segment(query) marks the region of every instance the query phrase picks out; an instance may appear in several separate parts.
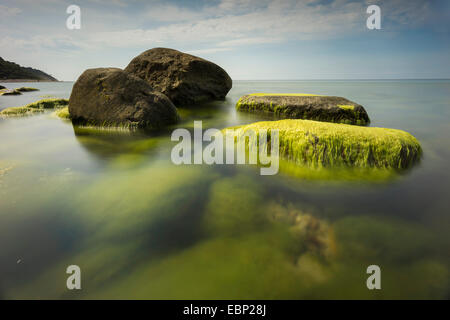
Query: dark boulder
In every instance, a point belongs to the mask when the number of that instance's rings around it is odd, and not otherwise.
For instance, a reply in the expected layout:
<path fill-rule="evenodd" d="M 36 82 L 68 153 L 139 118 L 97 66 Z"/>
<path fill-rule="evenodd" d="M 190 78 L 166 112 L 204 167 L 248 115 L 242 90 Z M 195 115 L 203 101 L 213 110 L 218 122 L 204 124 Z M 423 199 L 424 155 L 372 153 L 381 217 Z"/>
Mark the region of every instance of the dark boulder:
<path fill-rule="evenodd" d="M 39 91 L 39 89 L 30 87 L 22 87 L 15 89 L 20 92 L 26 92 Z"/>
<path fill-rule="evenodd" d="M 232 86 L 232 81 L 226 71 L 214 63 L 192 55 L 186 54 L 176 50 L 164 48 L 155 48 L 144 52 L 133 59 L 124 70 L 135 75 L 147 81 L 154 89 L 163 93 L 171 99 L 175 105 L 180 106 L 192 105 L 206 101 L 219 100 L 223 100 Z"/>
<path fill-rule="evenodd" d="M 176 123 L 179 118 L 176 108 L 170 100 L 163 94 L 154 90 L 143 80 L 120 69 L 114 68 L 87 69 L 78 79 L 73 87 L 69 102 L 69 112 L 74 124 L 88 124 L 104 126 L 112 126 L 146 128 L 157 128 Z"/>

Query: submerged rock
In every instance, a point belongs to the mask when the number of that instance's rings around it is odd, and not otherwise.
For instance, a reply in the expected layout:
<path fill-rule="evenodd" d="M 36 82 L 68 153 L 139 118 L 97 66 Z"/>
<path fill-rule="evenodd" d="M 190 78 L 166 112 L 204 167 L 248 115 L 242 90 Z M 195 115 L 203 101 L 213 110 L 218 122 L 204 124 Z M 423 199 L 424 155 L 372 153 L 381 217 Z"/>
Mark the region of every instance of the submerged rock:
<path fill-rule="evenodd" d="M 283 118 L 306 119 L 321 121 L 362 125 L 368 124 L 370 121 L 366 110 L 360 105 L 351 101 L 341 97 L 304 94 L 284 94 L 262 93 L 243 95 L 236 104 L 237 111 L 258 112 L 269 113 Z"/>
<path fill-rule="evenodd" d="M 16 91 L 23 92 L 27 92 L 38 91 L 40 90 L 36 88 L 26 87 L 22 87 L 15 90 L 18 90 Z"/>
<path fill-rule="evenodd" d="M 147 81 L 154 89 L 163 93 L 168 96 L 175 105 L 179 106 L 186 105 L 190 105 L 201 102 L 215 100 L 223 100 L 232 86 L 232 81 L 227 72 L 217 65 L 207 60 L 172 49 L 162 48 L 155 48 L 144 52 L 133 59 L 124 70 L 135 75 Z"/>
<path fill-rule="evenodd" d="M 300 165 L 307 165 L 313 167 L 354 167 L 365 168 L 374 167 L 378 168 L 401 169 L 407 168 L 419 161 L 422 151 L 420 144 L 412 135 L 402 130 L 372 127 L 364 127 L 341 124 L 337 124 L 306 120 L 294 120 L 289 119 L 285 120 L 257 122 L 252 124 L 228 128 L 233 130 L 238 139 L 245 135 L 250 136 L 249 146 L 258 146 L 255 142 L 260 130 L 265 130 L 269 133 L 277 129 L 279 133 L 279 156 Z M 227 129 L 223 129 L 224 133 L 227 134 Z M 253 131 L 254 135 L 248 132 Z"/>
<path fill-rule="evenodd" d="M 33 113 L 42 112 L 48 109 L 63 108 L 61 107 L 67 106 L 69 101 L 66 99 L 61 99 L 58 98 L 54 99 L 44 99 L 28 104 L 24 106 L 7 108 L 1 111 L 0 115 L 8 117 L 11 116 L 21 116 L 28 115 Z"/>
<path fill-rule="evenodd" d="M 266 209 L 271 221 L 288 225 L 290 231 L 298 243 L 301 247 L 300 253 L 308 252 L 316 254 L 326 258 L 330 258 L 336 254 L 336 246 L 333 229 L 327 221 L 317 218 L 313 215 L 300 210 L 290 203 L 285 205 L 276 202 L 272 202 Z"/>
<path fill-rule="evenodd" d="M 157 128 L 176 123 L 179 118 L 176 108 L 170 100 L 163 94 L 154 90 L 147 82 L 118 68 L 98 68 L 86 70 L 78 79 L 74 85 L 69 102 L 69 112 L 75 124 L 83 124 L 118 127 Z"/>

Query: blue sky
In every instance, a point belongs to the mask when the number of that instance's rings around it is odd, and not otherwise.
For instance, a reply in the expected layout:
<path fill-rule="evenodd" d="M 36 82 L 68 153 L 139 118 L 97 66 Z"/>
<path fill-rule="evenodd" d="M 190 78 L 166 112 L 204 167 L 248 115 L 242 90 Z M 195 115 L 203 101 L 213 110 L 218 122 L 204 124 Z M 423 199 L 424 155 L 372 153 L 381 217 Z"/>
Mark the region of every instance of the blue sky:
<path fill-rule="evenodd" d="M 331 0 L 198 0 L 192 1 L 126 0 L 1 0 L 0 5 L 0 57 L 23 65 L 38 68 L 62 80 L 75 80 L 86 68 L 114 66 L 124 68 L 135 55 L 154 47 L 169 47 L 200 56 L 221 65 L 233 79 L 377 79 L 418 78 L 450 78 L 450 1 L 401 0 L 371 1 Z M 81 30 L 66 29 L 67 8 L 71 3 L 81 7 Z M 381 30 L 366 29 L 367 8 L 372 3 L 381 7 Z"/>

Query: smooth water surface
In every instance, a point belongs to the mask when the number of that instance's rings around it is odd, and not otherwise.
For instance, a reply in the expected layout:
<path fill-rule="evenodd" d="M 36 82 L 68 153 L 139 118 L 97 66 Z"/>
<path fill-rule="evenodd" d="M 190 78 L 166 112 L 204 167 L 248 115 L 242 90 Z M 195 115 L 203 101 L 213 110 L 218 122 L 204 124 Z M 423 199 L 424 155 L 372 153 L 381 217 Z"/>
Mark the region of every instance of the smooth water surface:
<path fill-rule="evenodd" d="M 171 128 L 159 133 L 95 130 L 79 128 L 48 113 L 19 118 L 0 119 L 0 298 L 80 298 L 223 299 L 388 298 L 449 298 L 450 234 L 450 172 L 448 168 L 450 153 L 450 80 L 413 80 L 408 81 L 235 81 L 226 100 L 187 110 L 180 110 L 183 121 L 177 126 L 192 129 L 194 120 L 203 120 L 203 129 L 224 127 L 261 120 L 261 116 L 237 113 L 233 107 L 241 95 L 256 92 L 298 92 L 343 96 L 364 106 L 370 115 L 372 126 L 396 128 L 410 132 L 421 142 L 424 153 L 421 163 L 395 179 L 380 182 L 360 181 L 336 181 L 294 178 L 282 173 L 275 176 L 260 176 L 258 168 L 247 166 L 206 165 L 176 166 L 171 163 L 170 152 L 175 143 L 170 141 Z M 17 96 L 0 97 L 0 108 L 22 105 L 39 99 L 43 96 L 69 97 L 73 83 L 5 83 L 5 87 L 33 86 L 41 90 Z M 69 291 L 66 287 L 66 267 L 77 264 L 82 269 L 82 291 Z M 382 273 L 382 290 L 368 290 L 366 268 L 373 264 L 379 265 Z"/>

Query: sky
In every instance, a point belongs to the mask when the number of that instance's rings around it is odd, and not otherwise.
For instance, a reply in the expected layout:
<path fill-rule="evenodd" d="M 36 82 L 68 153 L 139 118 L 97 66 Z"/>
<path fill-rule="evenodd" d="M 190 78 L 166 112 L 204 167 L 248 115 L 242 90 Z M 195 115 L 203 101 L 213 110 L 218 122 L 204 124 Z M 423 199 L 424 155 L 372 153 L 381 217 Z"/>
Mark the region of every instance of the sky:
<path fill-rule="evenodd" d="M 327 0 L 214 0 L 170 1 L 148 0 L 0 0 L 0 56 L 6 60 L 40 69 L 61 80 L 74 81 L 85 69 L 99 67 L 126 67 L 130 60 L 144 51 L 156 47 L 168 47 L 199 56 L 216 63 L 225 69 L 234 80 L 350 79 L 387 79 L 450 78 L 450 0 L 387 0 L 383 1 Z M 66 27 L 67 7 L 73 3 L 81 8 L 81 30 L 70 30 Z M 366 12 L 368 5 L 378 5 L 381 10 L 381 30 L 369 30 L 365 21 L 371 15 Z"/>

